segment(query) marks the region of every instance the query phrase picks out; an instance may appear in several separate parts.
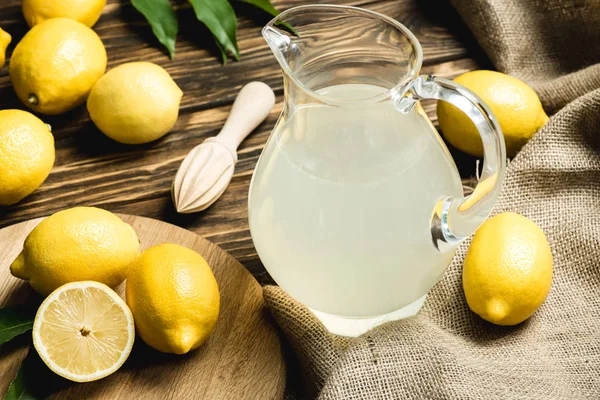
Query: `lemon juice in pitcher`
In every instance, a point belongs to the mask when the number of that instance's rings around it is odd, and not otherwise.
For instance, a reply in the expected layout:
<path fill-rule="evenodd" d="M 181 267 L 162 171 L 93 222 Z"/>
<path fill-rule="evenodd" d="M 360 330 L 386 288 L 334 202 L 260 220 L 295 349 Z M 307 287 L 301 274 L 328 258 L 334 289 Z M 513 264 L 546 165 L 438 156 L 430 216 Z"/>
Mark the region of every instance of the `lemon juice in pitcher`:
<path fill-rule="evenodd" d="M 450 252 L 441 258 L 432 243 L 428 223 L 436 203 L 442 196 L 461 196 L 462 188 L 456 168 L 439 136 L 429 133 L 434 129 L 419 107 L 406 114 L 399 113 L 389 101 L 358 109 L 312 105 L 301 106 L 274 132 L 256 170 L 250 196 L 249 215 L 254 243 L 263 262 L 274 279 L 294 297 L 315 310 L 340 316 L 367 317 L 390 313 L 418 300 L 442 274 L 454 253 Z M 384 88 L 363 84 L 348 84 L 324 88 L 318 93 L 340 101 L 373 97 L 385 92 Z"/>
<path fill-rule="evenodd" d="M 413 315 L 422 307 L 426 294 L 440 278 L 449 264 L 459 243 L 473 232 L 487 217 L 499 194 L 505 167 L 504 141 L 497 122 L 485 104 L 471 92 L 448 80 L 419 74 L 422 52 L 419 43 L 406 27 L 383 15 L 352 7 L 317 5 L 296 7 L 285 12 L 266 26 L 263 33 L 284 72 L 285 102 L 282 113 L 256 166 L 249 193 L 249 220 L 251 233 L 258 255 L 275 282 L 291 296 L 308 307 L 332 333 L 355 337 L 384 322 Z M 481 134 L 485 156 L 481 182 L 470 197 L 463 197 L 461 181 L 453 159 L 419 103 L 423 97 L 447 101 L 467 114 Z M 286 27 L 293 26 L 295 32 L 285 31 Z"/>

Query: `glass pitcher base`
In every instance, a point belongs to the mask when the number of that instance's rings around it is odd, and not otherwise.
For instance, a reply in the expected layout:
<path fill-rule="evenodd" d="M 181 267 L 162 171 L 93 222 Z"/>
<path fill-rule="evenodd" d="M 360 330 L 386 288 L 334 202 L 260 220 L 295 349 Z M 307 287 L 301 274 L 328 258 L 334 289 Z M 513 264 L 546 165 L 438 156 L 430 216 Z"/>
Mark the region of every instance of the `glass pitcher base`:
<path fill-rule="evenodd" d="M 310 309 L 313 314 L 321 321 L 328 331 L 334 334 L 347 337 L 355 337 L 359 336 L 375 327 L 387 322 L 399 320 L 413 316 L 419 312 L 425 301 L 426 295 L 414 302 L 396 311 L 378 316 L 366 318 L 352 318 L 339 316 L 322 312 L 314 309 Z"/>

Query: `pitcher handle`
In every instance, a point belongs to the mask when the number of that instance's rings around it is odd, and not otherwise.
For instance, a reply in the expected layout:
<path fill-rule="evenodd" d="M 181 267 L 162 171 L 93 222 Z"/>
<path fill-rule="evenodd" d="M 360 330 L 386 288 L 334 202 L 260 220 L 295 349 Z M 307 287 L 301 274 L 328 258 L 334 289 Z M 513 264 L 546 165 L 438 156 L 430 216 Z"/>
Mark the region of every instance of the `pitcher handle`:
<path fill-rule="evenodd" d="M 432 76 L 423 75 L 416 78 L 403 93 L 399 94 L 394 100 L 396 107 L 400 112 L 408 112 L 420 99 L 434 99 L 446 101 L 463 111 L 473 122 L 477 128 L 482 138 L 484 151 L 484 161 L 483 170 L 480 181 L 474 191 L 470 196 L 458 198 L 448 197 L 440 200 L 434 210 L 431 225 L 434 244 L 441 250 L 448 245 L 452 247 L 476 231 L 489 215 L 500 193 L 506 166 L 506 154 L 504 138 L 499 123 L 487 105 L 476 95 L 468 89 L 449 80 Z"/>

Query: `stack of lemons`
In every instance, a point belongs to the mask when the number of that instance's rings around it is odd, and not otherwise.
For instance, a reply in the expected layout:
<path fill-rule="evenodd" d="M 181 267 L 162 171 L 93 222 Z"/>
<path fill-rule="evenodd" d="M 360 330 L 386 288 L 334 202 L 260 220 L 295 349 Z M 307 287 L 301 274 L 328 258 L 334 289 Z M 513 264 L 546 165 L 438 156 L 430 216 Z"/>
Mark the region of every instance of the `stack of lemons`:
<path fill-rule="evenodd" d="M 9 74 L 14 90 L 21 101 L 30 109 L 38 114 L 53 115 L 65 113 L 86 102 L 91 119 L 101 131 L 114 140 L 128 144 L 142 144 L 159 139 L 172 129 L 178 117 L 179 106 L 183 93 L 165 70 L 156 64 L 141 62 L 130 63 L 119 66 L 105 74 L 107 66 L 107 53 L 101 39 L 91 28 L 99 18 L 107 0 L 68 0 L 49 2 L 45 0 L 23 0 L 22 7 L 25 18 L 31 29 L 16 46 L 10 59 Z M 49 129 L 36 117 L 23 111 L 5 110 L 0 124 L 0 206 L 14 204 L 36 190 L 48 176 L 54 162 L 55 152 Z M 4 66 L 6 49 L 11 41 L 11 36 L 0 28 L 0 69 Z M 27 132 L 27 140 L 21 141 L 16 140 L 20 131 Z M 39 144 L 30 146 L 33 140 Z"/>
<path fill-rule="evenodd" d="M 91 381 L 109 375 L 122 365 L 131 351 L 135 334 L 134 325 L 143 340 L 160 351 L 182 354 L 199 347 L 214 329 L 219 312 L 220 301 L 217 283 L 206 261 L 192 250 L 174 245 L 159 245 L 140 254 L 140 243 L 133 228 L 111 213 L 97 208 L 80 207 L 60 212 L 44 220 L 27 236 L 23 251 L 11 265 L 11 274 L 29 282 L 32 287 L 46 298 L 38 310 L 33 329 L 34 346 L 44 362 L 56 373 L 74 381 Z M 107 52 L 99 36 L 91 29 L 102 13 L 107 0 L 23 0 L 22 6 L 25 19 L 31 28 L 13 50 L 8 69 L 13 88 L 21 101 L 35 113 L 49 115 L 66 113 L 86 102 L 91 119 L 103 133 L 117 141 L 128 144 L 146 143 L 160 138 L 172 129 L 177 119 L 182 92 L 167 72 L 159 66 L 151 63 L 138 62 L 121 65 L 106 73 Z M 49 126 L 29 112 L 18 110 L 1 110 L 0 115 L 0 206 L 14 204 L 35 191 L 49 175 L 55 161 L 54 139 Z M 11 41 L 11 35 L 0 29 L 0 68 L 4 67 L 6 49 Z M 126 303 L 111 289 L 123 282 L 128 277 Z"/>
<path fill-rule="evenodd" d="M 512 213 L 503 213 L 485 222 L 476 233 L 465 258 L 463 273 L 463 287 L 466 300 L 471 310 L 487 321 L 500 325 L 516 325 L 526 320 L 542 305 L 549 293 L 552 280 L 552 255 L 549 243 L 541 229 L 531 219 Z M 535 91 L 521 80 L 499 72 L 481 70 L 468 72 L 456 78 L 456 82 L 469 89 L 487 104 L 497 119 L 502 130 L 508 157 L 514 157 L 519 151 L 549 120 Z M 470 119 L 459 109 L 441 100 L 436 108 L 441 130 L 446 140 L 457 149 L 476 157 L 484 157 L 483 145 L 478 130 Z"/>
<path fill-rule="evenodd" d="M 100 379 L 116 371 L 126 360 L 132 348 L 135 334 L 134 325 L 141 338 L 149 345 L 162 352 L 184 354 L 200 346 L 214 330 L 220 307 L 219 289 L 211 270 L 204 258 L 192 250 L 173 244 L 157 245 L 140 254 L 140 243 L 134 229 L 114 214 L 97 208 L 78 207 L 59 212 L 43 220 L 26 238 L 23 250 L 11 266 L 11 273 L 16 277 L 28 281 L 32 287 L 46 298 L 38 310 L 33 327 L 34 346 L 45 363 L 56 373 L 70 380 L 82 382 Z M 121 284 L 127 278 L 125 303 L 111 288 Z"/>

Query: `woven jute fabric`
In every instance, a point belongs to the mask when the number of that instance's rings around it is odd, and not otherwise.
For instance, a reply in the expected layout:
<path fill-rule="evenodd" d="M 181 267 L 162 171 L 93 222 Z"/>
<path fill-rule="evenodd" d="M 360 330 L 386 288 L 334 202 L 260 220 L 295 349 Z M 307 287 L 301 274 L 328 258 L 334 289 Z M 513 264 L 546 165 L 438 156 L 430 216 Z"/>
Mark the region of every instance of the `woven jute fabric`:
<path fill-rule="evenodd" d="M 554 258 L 553 285 L 546 302 L 529 320 L 515 327 L 499 327 L 485 322 L 468 309 L 461 286 L 462 263 L 470 240 L 463 243 L 441 281 L 432 289 L 421 312 L 415 317 L 385 324 L 353 340 L 332 336 L 305 307 L 274 286 L 264 287 L 265 300 L 277 322 L 289 340 L 305 372 L 305 396 L 329 399 L 600 399 L 600 64 L 600 6 L 599 0 L 453 0 L 454 5 L 498 69 L 523 79 L 537 88 L 548 111 L 559 110 L 509 164 L 502 194 L 493 213 L 512 211 L 530 218 L 541 227 L 549 239 Z"/>
<path fill-rule="evenodd" d="M 522 79 L 532 86 L 539 94 L 547 111 L 552 113 L 584 94 L 600 87 L 600 15 L 600 1 L 596 0 L 451 0 L 497 69 Z"/>

